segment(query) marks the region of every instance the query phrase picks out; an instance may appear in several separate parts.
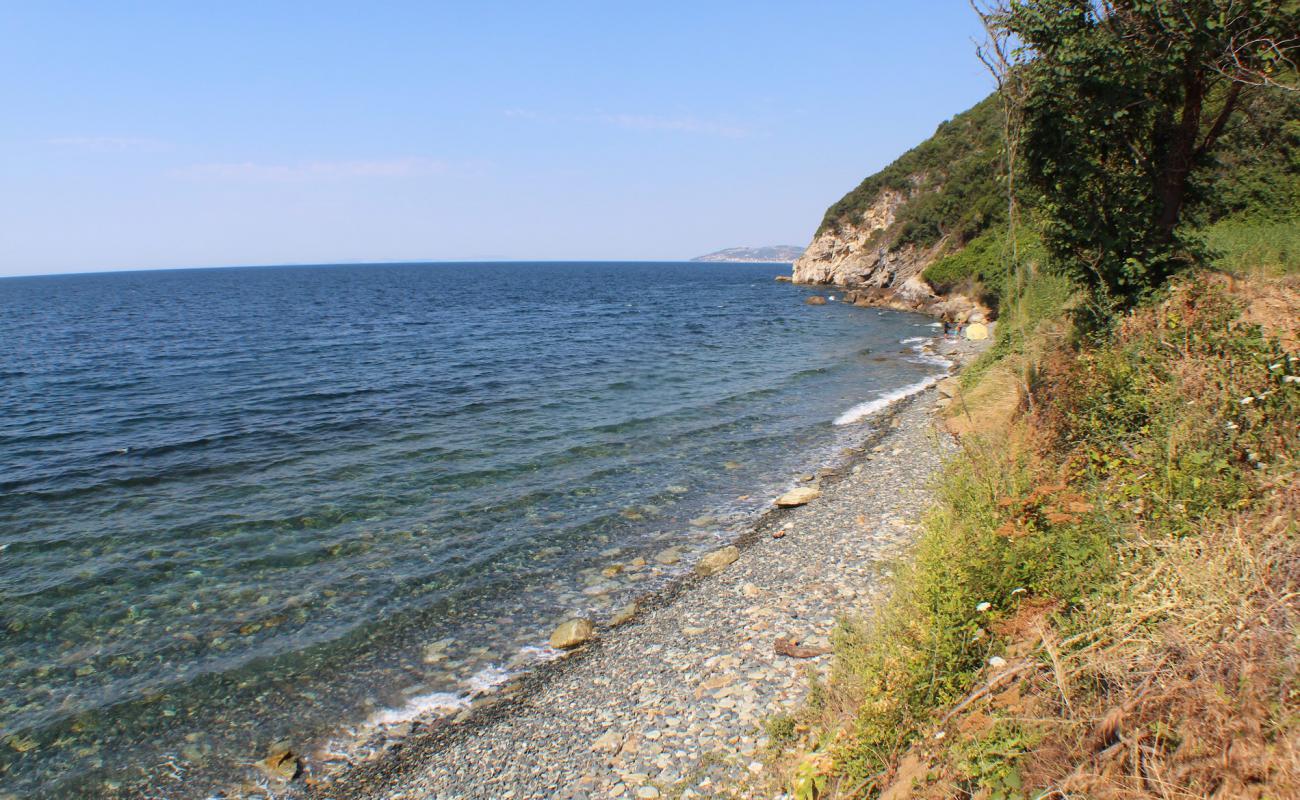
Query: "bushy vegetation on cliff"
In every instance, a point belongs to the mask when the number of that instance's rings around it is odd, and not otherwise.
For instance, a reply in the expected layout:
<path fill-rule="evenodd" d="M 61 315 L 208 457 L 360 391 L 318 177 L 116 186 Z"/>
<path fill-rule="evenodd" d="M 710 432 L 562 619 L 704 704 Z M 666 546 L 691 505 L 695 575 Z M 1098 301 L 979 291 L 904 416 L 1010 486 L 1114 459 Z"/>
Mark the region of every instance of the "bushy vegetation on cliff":
<path fill-rule="evenodd" d="M 991 97 L 940 125 L 935 134 L 876 174 L 870 176 L 827 210 L 818 233 L 844 224 L 855 225 L 886 188 L 914 196 L 900 210 L 890 235 L 893 247 L 909 244 L 929 246 L 948 236 L 963 244 L 1005 217 L 1005 193 L 999 185 L 997 164 L 999 159 L 999 109 L 995 98 Z"/>

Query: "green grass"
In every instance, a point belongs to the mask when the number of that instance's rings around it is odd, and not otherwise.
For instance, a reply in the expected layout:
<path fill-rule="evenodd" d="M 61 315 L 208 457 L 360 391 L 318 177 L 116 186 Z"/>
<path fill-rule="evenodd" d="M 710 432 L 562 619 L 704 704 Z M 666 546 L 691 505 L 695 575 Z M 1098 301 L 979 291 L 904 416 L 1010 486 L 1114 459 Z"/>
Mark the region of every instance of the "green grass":
<path fill-rule="evenodd" d="M 1259 273 L 1276 276 L 1300 273 L 1300 218 L 1279 221 L 1234 219 L 1221 220 L 1200 231 L 1211 253 L 1211 263 L 1217 268 L 1236 275 L 1245 275 Z"/>

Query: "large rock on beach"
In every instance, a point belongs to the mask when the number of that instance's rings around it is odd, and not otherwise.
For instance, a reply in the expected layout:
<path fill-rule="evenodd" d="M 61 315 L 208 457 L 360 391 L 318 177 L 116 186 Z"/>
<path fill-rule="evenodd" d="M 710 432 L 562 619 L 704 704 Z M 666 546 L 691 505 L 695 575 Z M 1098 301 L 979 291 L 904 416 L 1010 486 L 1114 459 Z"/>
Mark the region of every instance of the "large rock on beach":
<path fill-rule="evenodd" d="M 775 506 L 783 508 L 789 508 L 803 505 L 819 497 L 820 493 L 819 489 L 812 487 L 799 487 L 786 492 L 775 500 Z"/>
<path fill-rule="evenodd" d="M 739 556 L 739 550 L 735 545 L 725 547 L 707 554 L 696 564 L 695 569 L 696 574 L 706 577 L 718 573 L 737 560 Z"/>
<path fill-rule="evenodd" d="M 552 648 L 559 650 L 565 650 L 577 647 L 590 640 L 594 632 L 594 625 L 588 620 L 580 618 L 574 618 L 566 621 L 557 626 L 550 637 L 549 643 Z"/>
<path fill-rule="evenodd" d="M 966 325 L 965 332 L 965 338 L 972 341 L 981 341 L 989 338 L 989 330 L 987 325 L 977 322 Z"/>

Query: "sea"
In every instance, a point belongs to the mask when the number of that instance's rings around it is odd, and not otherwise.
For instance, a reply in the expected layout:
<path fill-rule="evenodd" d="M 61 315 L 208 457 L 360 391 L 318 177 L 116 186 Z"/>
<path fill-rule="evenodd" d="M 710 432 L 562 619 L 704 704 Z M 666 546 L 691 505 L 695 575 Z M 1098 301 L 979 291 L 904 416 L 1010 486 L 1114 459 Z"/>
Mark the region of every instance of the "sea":
<path fill-rule="evenodd" d="M 257 777 L 250 765 L 280 741 L 305 754 L 341 753 L 375 729 L 459 713 L 475 698 L 558 654 L 546 647 L 551 628 L 574 615 L 602 622 L 632 601 L 671 586 L 700 554 L 733 541 L 804 474 L 834 462 L 871 432 L 875 412 L 944 375 L 946 364 L 923 350 L 937 332 L 927 317 L 839 303 L 805 305 L 810 289 L 772 280 L 787 264 L 538 262 L 327 265 L 105 273 L 0 279 L 0 798 L 203 797 L 214 788 Z"/>

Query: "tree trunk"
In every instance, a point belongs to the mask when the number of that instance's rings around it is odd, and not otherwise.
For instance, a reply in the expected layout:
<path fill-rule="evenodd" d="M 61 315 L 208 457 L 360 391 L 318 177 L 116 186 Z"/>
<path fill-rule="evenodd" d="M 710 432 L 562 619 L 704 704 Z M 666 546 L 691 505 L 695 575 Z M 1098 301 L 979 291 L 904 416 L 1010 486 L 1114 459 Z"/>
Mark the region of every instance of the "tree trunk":
<path fill-rule="evenodd" d="M 1169 152 L 1161 176 L 1160 194 L 1162 205 L 1159 221 L 1159 232 L 1166 241 L 1172 240 L 1174 231 L 1180 220 L 1182 207 L 1186 197 L 1188 181 L 1197 153 L 1202 111 L 1206 92 L 1206 83 L 1204 73 L 1189 63 L 1185 71 L 1183 83 L 1184 95 L 1180 118 L 1172 133 Z"/>

